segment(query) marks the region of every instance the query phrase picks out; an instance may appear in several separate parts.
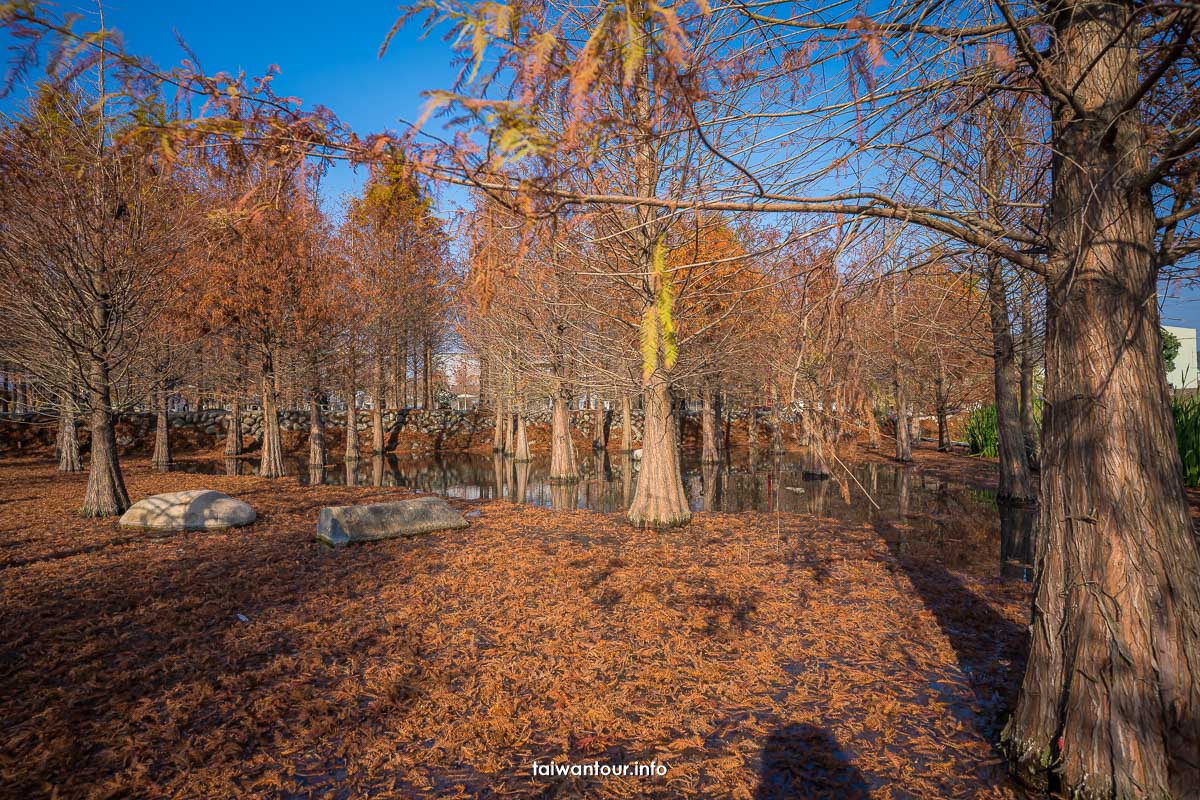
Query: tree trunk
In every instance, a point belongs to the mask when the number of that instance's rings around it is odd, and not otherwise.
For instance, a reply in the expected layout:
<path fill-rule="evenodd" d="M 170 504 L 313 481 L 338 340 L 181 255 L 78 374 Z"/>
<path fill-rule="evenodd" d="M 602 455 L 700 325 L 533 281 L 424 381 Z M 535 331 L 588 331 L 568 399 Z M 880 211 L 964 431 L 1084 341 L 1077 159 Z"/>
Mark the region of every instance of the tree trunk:
<path fill-rule="evenodd" d="M 718 463 L 720 459 L 719 423 L 719 401 L 715 397 L 711 386 L 705 385 L 702 391 L 702 412 L 701 417 L 702 439 L 702 463 Z"/>
<path fill-rule="evenodd" d="M 622 452 L 630 452 L 633 448 L 631 404 L 628 396 L 622 396 L 622 433 L 621 448 Z"/>
<path fill-rule="evenodd" d="M 529 462 L 531 458 L 527 437 L 526 422 L 523 414 L 516 415 L 516 431 L 514 457 L 517 462 Z"/>
<path fill-rule="evenodd" d="M 554 396 L 552 419 L 552 438 L 551 461 L 549 476 L 550 482 L 570 482 L 578 479 L 574 447 L 570 430 L 569 391 L 562 389 Z"/>
<path fill-rule="evenodd" d="M 406 331 L 405 336 L 400 345 L 399 382 L 399 406 L 405 408 L 410 407 L 408 400 L 408 385 L 409 353 L 408 335 Z"/>
<path fill-rule="evenodd" d="M 1021 353 L 1020 366 L 1020 399 L 1021 423 L 1027 463 L 1031 471 L 1039 469 L 1039 441 L 1035 411 L 1034 369 L 1036 360 L 1033 352 L 1032 325 L 1029 290 L 1023 287 L 1021 308 L 1022 314 Z"/>
<path fill-rule="evenodd" d="M 1048 229 L 1050 242 L 1046 332 L 1046 377 L 1042 448 L 1042 498 L 1029 657 L 1017 707 L 1003 736 L 1019 777 L 1052 783 L 1063 795 L 1105 798 L 1195 798 L 1200 782 L 1200 558 L 1185 497 L 1162 358 L 1156 297 L 1155 214 L 1149 190 L 1137 180 L 1149 163 L 1143 123 L 1133 101 L 1144 70 L 1138 68 L 1130 4 L 1067 1 L 1055 17 L 1057 41 L 1050 52 L 1062 63 L 1061 84 L 1078 87 L 1078 104 L 1090 114 L 1078 119 L 1070 108 L 1055 106 L 1053 179 Z"/>
<path fill-rule="evenodd" d="M 357 391 L 352 380 L 347 388 L 345 419 L 345 444 L 344 461 L 355 461 L 360 458 L 360 451 L 358 438 L 356 404 Z M 347 475 L 351 474 L 348 467 Z"/>
<path fill-rule="evenodd" d="M 75 415 L 76 411 L 76 404 L 73 392 L 64 392 L 60 404 L 60 420 L 58 440 L 58 454 L 59 460 L 58 471 L 68 473 L 74 473 L 82 471 Z"/>
<path fill-rule="evenodd" d="M 434 397 L 432 363 L 432 345 L 427 341 L 425 342 L 423 356 L 424 390 L 424 402 L 425 408 L 430 409 L 434 408 Z"/>
<path fill-rule="evenodd" d="M 281 477 L 286 474 L 282 451 L 280 427 L 277 410 L 277 392 L 274 376 L 269 367 L 263 371 L 261 382 L 263 425 L 262 449 L 259 472 L 260 477 L 272 478 Z"/>
<path fill-rule="evenodd" d="M 506 403 L 506 408 L 504 418 L 504 451 L 506 455 L 511 456 L 515 453 L 515 418 L 512 412 L 512 403 Z"/>
<path fill-rule="evenodd" d="M 235 397 L 231 402 L 228 418 L 225 449 L 224 454 L 230 456 L 242 455 L 243 447 L 242 415 L 240 404 L 240 398 Z"/>
<path fill-rule="evenodd" d="M 715 512 L 721 510 L 722 489 L 721 484 L 722 475 L 719 462 L 705 462 L 702 467 L 703 501 L 702 505 L 705 512 Z"/>
<path fill-rule="evenodd" d="M 897 461 L 908 462 L 912 460 L 910 435 L 908 402 L 899 364 L 895 363 L 893 370 L 893 385 L 894 401 L 896 409 L 895 450 L 895 457 Z"/>
<path fill-rule="evenodd" d="M 756 408 L 752 404 L 747 411 L 747 429 L 748 449 L 752 452 L 757 451 L 759 430 Z"/>
<path fill-rule="evenodd" d="M 771 432 L 769 452 L 773 454 L 779 454 L 784 452 L 784 445 L 782 435 L 782 417 L 780 409 L 780 401 L 777 387 L 773 387 L 772 394 L 771 419 Z"/>
<path fill-rule="evenodd" d="M 947 416 L 948 416 L 945 375 L 945 368 L 943 360 L 939 356 L 937 373 L 935 379 L 935 411 L 938 429 L 938 450 L 944 452 L 949 451 L 950 445 L 948 433 Z"/>
<path fill-rule="evenodd" d="M 310 395 L 309 467 L 323 467 L 327 464 L 325 434 L 325 426 L 322 411 L 319 400 L 319 391 L 313 390 Z"/>
<path fill-rule="evenodd" d="M 493 452 L 504 453 L 505 439 L 504 433 L 505 425 L 505 413 L 504 404 L 501 398 L 497 396 L 494 401 L 495 409 L 495 423 L 493 443 Z"/>
<path fill-rule="evenodd" d="M 168 412 L 168 394 L 166 388 L 161 388 L 155 393 L 156 403 L 156 430 L 155 441 L 152 458 L 152 466 L 163 470 L 173 464 L 170 440 L 170 430 Z"/>
<path fill-rule="evenodd" d="M 129 499 L 120 468 L 118 451 L 113 424 L 113 412 L 111 402 L 111 389 L 107 365 L 100 358 L 92 362 L 88 391 L 89 405 L 89 422 L 91 435 L 89 477 L 83 505 L 79 512 L 86 517 L 99 517 L 120 515 L 130 506 Z"/>
<path fill-rule="evenodd" d="M 680 469 L 678 444 L 669 382 L 665 372 L 660 366 L 650 374 L 643 391 L 644 419 L 641 466 L 633 500 L 628 511 L 629 520 L 638 527 L 663 528 L 686 524 L 691 516 L 684 491 Z"/>
<path fill-rule="evenodd" d="M 607 413 L 602 400 L 597 396 L 594 414 L 593 434 L 592 439 L 592 448 L 594 452 L 600 452 L 607 449 L 607 442 L 606 427 Z"/>
<path fill-rule="evenodd" d="M 1006 503 L 1027 504 L 1036 502 L 1037 498 L 1025 454 L 1025 444 L 1021 426 L 1018 392 L 1020 384 L 1020 376 L 1016 360 L 1006 293 L 1003 282 L 999 257 L 989 256 L 987 274 L 988 309 L 993 343 L 994 393 L 998 432 L 999 482 L 998 501 Z"/>
<path fill-rule="evenodd" d="M 385 443 L 383 413 L 384 400 L 383 398 L 384 386 L 382 356 L 376 359 L 375 372 L 375 378 L 371 416 L 372 434 L 372 454 L 381 456 L 385 451 Z"/>

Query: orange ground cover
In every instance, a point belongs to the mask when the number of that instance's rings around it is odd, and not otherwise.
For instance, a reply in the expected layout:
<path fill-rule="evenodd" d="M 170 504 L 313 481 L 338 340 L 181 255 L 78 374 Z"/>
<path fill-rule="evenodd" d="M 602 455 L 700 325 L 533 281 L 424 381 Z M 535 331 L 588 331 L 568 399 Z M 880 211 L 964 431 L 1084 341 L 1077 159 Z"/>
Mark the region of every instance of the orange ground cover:
<path fill-rule="evenodd" d="M 323 505 L 401 497 L 396 489 L 300 486 L 295 480 L 152 473 L 144 462 L 128 465 L 131 496 L 205 486 L 240 496 L 259 510 L 259 522 L 244 530 L 156 537 L 74 517 L 85 477 L 59 477 L 45 461 L 7 459 L 0 462 L 0 788 L 7 797 L 521 797 L 886 798 L 1015 797 L 993 745 L 1021 673 L 1028 587 L 990 577 L 995 566 L 949 570 L 941 562 L 898 559 L 872 528 L 801 516 L 699 514 L 687 529 L 662 533 L 632 530 L 617 516 L 551 512 L 497 501 L 478 505 L 469 529 L 331 551 L 312 540 L 317 511 Z M 546 778 L 531 775 L 533 761 L 620 763 L 654 758 L 669 765 L 665 778 Z"/>

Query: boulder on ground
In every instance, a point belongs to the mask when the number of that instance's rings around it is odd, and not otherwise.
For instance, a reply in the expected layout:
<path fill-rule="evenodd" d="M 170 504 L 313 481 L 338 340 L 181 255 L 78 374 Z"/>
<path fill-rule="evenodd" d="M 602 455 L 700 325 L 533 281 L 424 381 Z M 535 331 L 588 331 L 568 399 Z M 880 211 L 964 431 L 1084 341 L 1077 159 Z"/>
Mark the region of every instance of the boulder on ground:
<path fill-rule="evenodd" d="M 126 527 L 136 527 L 160 530 L 210 530 L 248 525 L 255 521 L 256 513 L 247 503 L 214 490 L 199 489 L 156 495 L 141 500 L 130 507 L 120 519 L 120 525 Z"/>
<path fill-rule="evenodd" d="M 430 497 L 376 504 L 322 508 L 318 517 L 317 538 L 331 545 L 338 546 L 355 542 L 407 537 L 441 530 L 465 528 L 469 523 L 441 497 Z"/>

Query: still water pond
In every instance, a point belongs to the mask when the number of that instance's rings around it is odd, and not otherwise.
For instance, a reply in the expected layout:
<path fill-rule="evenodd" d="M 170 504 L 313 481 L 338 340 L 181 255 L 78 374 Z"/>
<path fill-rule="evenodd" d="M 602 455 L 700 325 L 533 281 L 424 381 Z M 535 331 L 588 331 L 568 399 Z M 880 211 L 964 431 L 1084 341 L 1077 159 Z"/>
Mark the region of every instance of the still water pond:
<path fill-rule="evenodd" d="M 684 459 L 684 483 L 691 510 L 734 513 L 748 511 L 805 513 L 873 527 L 897 555 L 935 558 L 949 566 L 1029 580 L 1036 509 L 998 509 L 992 492 L 969 487 L 892 464 L 854 464 L 834 466 L 830 475 L 821 474 L 810 454 L 801 452 L 752 460 L 744 456 L 715 466 Z M 638 462 L 625 455 L 586 454 L 580 458 L 581 480 L 572 484 L 551 484 L 548 480 L 549 457 L 522 464 L 505 458 L 466 454 L 445 454 L 436 458 L 400 456 L 361 459 L 358 463 L 311 469 L 301 460 L 288 461 L 288 473 L 306 484 L 392 486 L 466 500 L 508 499 L 559 510 L 587 509 L 608 513 L 624 512 L 636 486 Z M 222 461 L 189 461 L 177 463 L 176 470 L 213 474 L 254 474 L 254 462 L 230 459 Z"/>

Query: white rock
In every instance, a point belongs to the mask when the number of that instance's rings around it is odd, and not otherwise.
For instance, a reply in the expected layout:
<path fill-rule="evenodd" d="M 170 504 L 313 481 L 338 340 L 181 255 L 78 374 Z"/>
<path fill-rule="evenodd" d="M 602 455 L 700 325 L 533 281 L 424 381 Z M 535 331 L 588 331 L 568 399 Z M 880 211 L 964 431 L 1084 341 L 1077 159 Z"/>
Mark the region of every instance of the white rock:
<path fill-rule="evenodd" d="M 151 496 L 136 503 L 121 517 L 119 522 L 122 527 L 135 527 L 162 530 L 210 530 L 248 525 L 255 521 L 256 513 L 247 503 L 214 490 L 198 489 Z"/>

